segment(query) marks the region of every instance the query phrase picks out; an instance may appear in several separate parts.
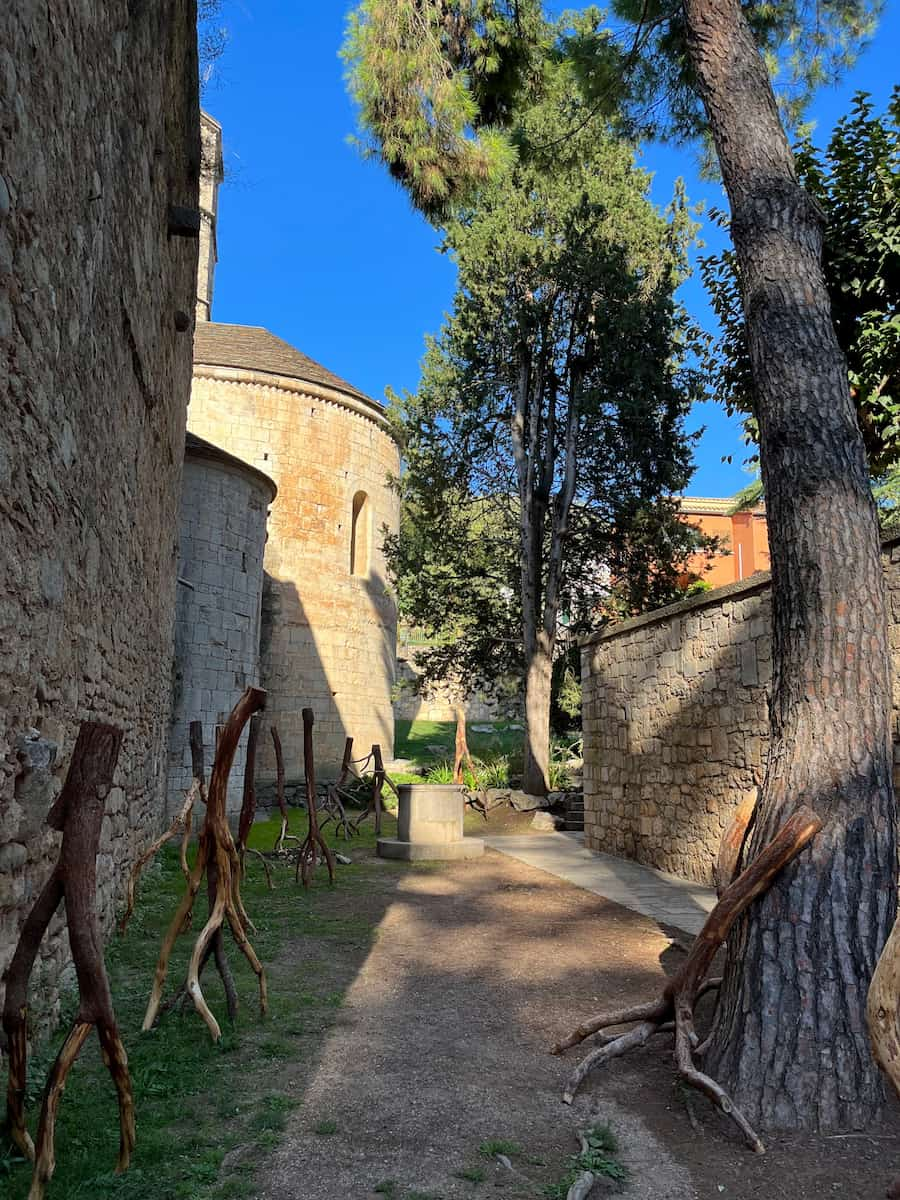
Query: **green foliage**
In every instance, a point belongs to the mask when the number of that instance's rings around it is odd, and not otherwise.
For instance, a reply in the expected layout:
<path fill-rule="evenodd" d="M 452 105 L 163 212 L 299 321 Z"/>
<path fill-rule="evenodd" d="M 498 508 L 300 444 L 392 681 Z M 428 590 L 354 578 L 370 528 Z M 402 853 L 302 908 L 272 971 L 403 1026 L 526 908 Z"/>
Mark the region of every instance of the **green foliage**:
<path fill-rule="evenodd" d="M 697 533 L 682 522 L 673 496 L 690 479 L 692 442 L 682 424 L 699 384 L 681 361 L 694 332 L 673 298 L 694 226 L 680 191 L 665 217 L 646 198 L 650 178 L 636 167 L 630 147 L 594 132 L 573 140 L 549 173 L 533 158 L 482 189 L 477 204 L 448 225 L 445 244 L 459 266 L 459 286 L 452 313 L 440 337 L 429 342 L 419 391 L 402 402 L 407 468 L 398 485 L 404 502 L 400 536 L 386 538 L 386 551 L 403 618 L 441 638 L 416 656 L 427 680 L 461 680 L 481 687 L 510 674 L 521 678 L 529 649 L 521 633 L 527 610 L 554 641 L 559 613 L 565 612 L 573 634 L 593 625 L 614 578 L 628 610 L 656 606 L 673 596 L 684 560 L 696 549 Z M 553 76 L 547 99 L 521 116 L 522 128 L 533 137 L 551 137 L 564 126 L 565 114 Z"/>
<path fill-rule="evenodd" d="M 454 775 L 453 764 L 445 760 L 436 764 L 429 769 L 425 777 L 426 782 L 436 784 L 452 784 L 454 781 Z"/>
<path fill-rule="evenodd" d="M 321 1119 L 313 1128 L 313 1132 L 320 1136 L 334 1136 L 338 1131 L 338 1122 L 332 1119 Z"/>
<path fill-rule="evenodd" d="M 680 0 L 612 0 L 613 23 L 596 5 L 564 12 L 553 24 L 542 19 L 544 6 L 536 0 L 364 0 L 349 18 L 344 50 L 350 90 L 358 106 L 365 153 L 382 161 L 424 212 L 438 221 L 507 167 L 513 157 L 554 152 L 584 129 L 595 129 L 614 117 L 621 128 L 643 137 L 707 138 L 706 123 L 689 58 L 684 10 Z M 768 66 L 786 126 L 797 130 L 815 90 L 836 82 L 853 63 L 875 29 L 884 0 L 752 0 L 741 7 Z M 557 66 L 571 100 L 557 135 L 536 138 L 520 122 L 521 110 L 550 65 Z"/>
<path fill-rule="evenodd" d="M 522 1153 L 522 1147 L 516 1142 L 504 1139 L 489 1139 L 479 1144 L 478 1151 L 483 1157 L 490 1159 L 500 1154 L 512 1158 Z"/>
<path fill-rule="evenodd" d="M 508 163 L 512 154 L 510 143 L 494 126 L 507 120 L 509 105 L 529 73 L 540 29 L 540 4 L 535 0 L 463 0 L 452 6 L 437 0 L 364 0 L 349 17 L 343 51 L 351 95 L 358 106 L 364 153 L 380 159 L 424 211 L 434 216 L 442 214 L 474 185 L 480 185 Z"/>
<path fill-rule="evenodd" d="M 486 1177 L 486 1172 L 484 1168 L 477 1166 L 458 1170 L 455 1174 L 457 1178 L 476 1184 L 483 1182 Z"/>
<path fill-rule="evenodd" d="M 884 475 L 900 458 L 900 92 L 897 88 L 884 116 L 875 116 L 869 98 L 861 92 L 854 97 L 851 113 L 838 123 L 824 152 L 816 149 L 807 137 L 796 149 L 798 172 L 805 187 L 823 209 L 825 220 L 823 263 L 836 332 L 848 365 L 851 389 L 874 476 Z M 711 344 L 708 359 L 716 397 L 731 411 L 747 413 L 747 440 L 755 438 L 753 387 L 740 293 L 739 273 L 732 250 L 701 261 L 701 272 L 721 329 L 720 337 Z"/>
<path fill-rule="evenodd" d="M 588 1147 L 569 1159 L 569 1168 L 563 1179 L 545 1188 L 543 1194 L 550 1200 L 564 1200 L 571 1186 L 582 1172 L 589 1171 L 596 1176 L 602 1176 L 619 1183 L 624 1182 L 627 1178 L 627 1171 L 618 1157 L 618 1142 L 607 1124 L 594 1126 L 583 1135 Z"/>

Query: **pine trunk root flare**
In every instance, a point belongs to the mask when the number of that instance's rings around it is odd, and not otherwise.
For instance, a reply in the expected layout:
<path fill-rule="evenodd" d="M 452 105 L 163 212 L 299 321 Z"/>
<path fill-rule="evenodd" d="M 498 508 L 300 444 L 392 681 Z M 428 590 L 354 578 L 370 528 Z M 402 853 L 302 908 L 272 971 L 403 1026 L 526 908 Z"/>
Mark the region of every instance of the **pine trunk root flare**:
<path fill-rule="evenodd" d="M 314 713 L 310 708 L 303 708 L 302 713 L 304 732 L 304 766 L 305 770 L 308 819 L 308 833 L 297 854 L 295 877 L 302 881 L 304 888 L 309 886 L 320 853 L 327 865 L 330 883 L 334 884 L 334 860 L 330 849 L 322 836 L 318 823 L 313 742 Z"/>
<path fill-rule="evenodd" d="M 597 1033 L 601 1043 L 574 1070 L 566 1086 L 563 1101 L 570 1104 L 588 1073 L 662 1033 L 674 1031 L 676 1071 L 684 1082 L 702 1092 L 737 1124 L 748 1145 L 759 1154 L 765 1150 L 760 1138 L 723 1089 L 713 1079 L 696 1068 L 693 1058 L 704 1050 L 694 1029 L 694 1008 L 701 995 L 717 986 L 721 980 L 705 979 L 717 951 L 741 913 L 767 890 L 778 873 L 810 842 L 823 825 L 811 810 L 803 807 L 788 820 L 765 849 L 726 887 L 691 948 L 685 961 L 656 1000 L 625 1009 L 607 1011 L 590 1019 L 553 1047 L 551 1053 L 558 1054 Z M 605 1030 L 624 1025 L 634 1026 L 626 1032 L 612 1037 Z"/>
<path fill-rule="evenodd" d="M 191 911 L 203 877 L 206 872 L 211 905 L 209 916 L 195 943 L 187 973 L 186 989 L 215 1042 L 219 1040 L 221 1029 L 205 1000 L 200 984 L 200 972 L 227 920 L 240 951 L 245 955 L 258 979 L 261 1016 L 267 1012 L 267 993 L 265 972 L 246 935 L 250 922 L 244 910 L 240 894 L 241 871 L 239 854 L 227 822 L 226 803 L 228 778 L 243 728 L 252 715 L 265 706 L 265 690 L 249 687 L 235 706 L 219 737 L 208 793 L 205 819 L 199 840 L 197 857 L 184 894 L 163 941 L 142 1029 L 147 1032 L 153 1026 L 159 1011 L 172 948 Z"/>
<path fill-rule="evenodd" d="M 26 920 L 7 973 L 3 1021 L 9 1047 L 9 1075 L 7 1091 L 7 1122 L 14 1142 L 35 1164 L 29 1200 L 41 1200 L 55 1169 L 55 1121 L 67 1077 L 92 1028 L 97 1029 L 102 1051 L 118 1096 L 120 1139 L 117 1173 L 127 1169 L 135 1141 L 134 1102 L 126 1054 L 117 1028 L 108 980 L 101 951 L 102 941 L 96 910 L 96 863 L 106 798 L 109 793 L 122 741 L 122 730 L 87 721 L 81 725 L 63 789 L 47 816 L 47 824 L 63 834 L 58 862 Z M 64 899 L 70 944 L 78 981 L 80 1003 L 73 1024 L 47 1079 L 35 1145 L 26 1131 L 24 1107 L 27 1045 L 27 986 L 41 940 L 59 904 Z"/>

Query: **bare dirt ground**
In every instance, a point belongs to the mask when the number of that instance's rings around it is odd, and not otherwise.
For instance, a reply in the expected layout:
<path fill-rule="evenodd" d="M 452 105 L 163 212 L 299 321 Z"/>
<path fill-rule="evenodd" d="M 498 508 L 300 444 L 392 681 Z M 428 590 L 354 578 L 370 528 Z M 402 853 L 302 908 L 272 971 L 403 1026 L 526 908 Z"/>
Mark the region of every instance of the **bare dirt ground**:
<path fill-rule="evenodd" d="M 334 1200 L 339 1197 L 452 1200 L 462 1197 L 538 1197 L 563 1175 L 579 1129 L 602 1121 L 611 1125 L 628 1175 L 623 1194 L 636 1200 L 752 1200 L 801 1200 L 882 1196 L 900 1161 L 900 1121 L 861 1137 L 771 1139 L 764 1158 L 748 1153 L 700 1096 L 692 1101 L 701 1132 L 694 1132 L 663 1041 L 615 1064 L 588 1084 L 571 1109 L 558 1100 L 571 1061 L 552 1058 L 546 1049 L 556 1036 L 599 1008 L 632 1002 L 656 990 L 681 959 L 665 932 L 652 921 L 491 851 L 480 861 L 402 870 L 371 864 L 371 896 L 334 893 L 337 907 L 366 905 L 383 913 L 377 939 L 362 962 L 340 964 L 354 975 L 338 1017 L 326 1034 L 315 1064 L 286 1065 L 278 1083 L 299 1098 L 283 1143 L 257 1175 L 258 1200 Z M 518 1144 L 510 1169 L 478 1153 L 481 1145 L 492 1138 Z M 306 966 L 299 942 L 293 955 L 299 988 Z M 615 1185 L 603 1182 L 592 1195 L 609 1196 Z M 290 961 L 282 963 L 283 978 L 290 979 Z M 480 1183 L 462 1176 L 485 1173 Z"/>

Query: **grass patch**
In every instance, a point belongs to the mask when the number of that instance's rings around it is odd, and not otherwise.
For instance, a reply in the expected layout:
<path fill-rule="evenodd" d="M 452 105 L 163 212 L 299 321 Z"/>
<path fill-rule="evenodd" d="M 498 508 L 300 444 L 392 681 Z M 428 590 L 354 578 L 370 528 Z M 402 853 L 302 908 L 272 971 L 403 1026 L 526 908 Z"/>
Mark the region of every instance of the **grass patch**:
<path fill-rule="evenodd" d="M 419 766 L 426 767 L 449 758 L 452 762 L 455 745 L 455 722 L 413 721 L 406 720 L 395 722 L 395 754 L 397 758 L 409 759 Z M 502 755 L 514 760 L 521 760 L 524 732 L 520 729 L 511 729 L 508 722 L 483 722 L 492 725 L 492 731 L 488 733 L 475 732 L 471 722 L 467 728 L 467 739 L 470 751 L 474 756 L 488 761 Z"/>
<path fill-rule="evenodd" d="M 479 1166 L 468 1167 L 455 1172 L 455 1176 L 460 1179 L 466 1181 L 476 1184 L 483 1182 L 486 1177 L 486 1173 L 485 1169 Z"/>
<path fill-rule="evenodd" d="M 501 1154 L 510 1158 L 522 1154 L 522 1148 L 519 1144 L 513 1141 L 501 1139 L 489 1139 L 479 1145 L 478 1151 L 483 1157 L 491 1159 Z"/>
<path fill-rule="evenodd" d="M 366 862 L 362 853 L 375 847 L 371 820 L 349 844 L 325 830 L 330 843 L 361 860 L 339 868 L 338 887 L 330 889 L 322 867 L 308 892 L 294 884 L 292 867 L 273 865 L 276 891 L 268 892 L 261 867 L 250 858 L 243 890 L 245 904 L 258 929 L 251 937 L 269 975 L 270 1014 L 265 1022 L 259 1018 L 255 976 L 226 936 L 241 1003 L 235 1027 L 227 1025 L 222 987 L 211 966 L 203 975 L 205 997 L 224 1026 L 219 1044 L 213 1044 L 194 1009 L 169 1012 L 149 1034 L 139 1033 L 161 939 L 184 889 L 176 847 L 168 846 L 142 876 L 136 909 L 126 938 L 113 938 L 106 957 L 116 1013 L 129 1058 L 137 1112 L 137 1144 L 130 1171 L 119 1177 L 113 1173 L 118 1147 L 118 1122 L 114 1091 L 92 1035 L 71 1074 L 59 1112 L 56 1142 L 57 1169 L 46 1194 L 50 1200 L 252 1200 L 258 1194 L 253 1175 L 265 1152 L 276 1146 L 312 1072 L 325 1034 L 338 1015 L 346 989 L 373 942 L 382 911 L 375 900 L 403 864 L 389 871 Z M 44 1081 L 74 1012 L 73 1003 L 55 1036 L 39 1046 L 29 1065 L 27 1102 L 30 1128 L 34 1134 Z M 32 1168 L 0 1138 L 0 1189 L 5 1200 L 26 1200 Z M 178 939 L 169 968 L 167 995 L 181 982 L 206 906 L 202 899 L 195 910 L 193 932 Z M 254 825 L 249 843 L 257 849 L 272 849 L 280 824 L 275 820 Z M 278 1063 L 279 1079 L 290 1076 L 293 1095 L 272 1092 L 273 1065 Z M 298 952 L 319 968 L 303 971 L 304 989 L 295 988 Z M 291 810 L 290 831 L 303 836 L 307 826 L 304 812 Z M 394 821 L 385 818 L 385 831 L 394 832 Z"/>
<path fill-rule="evenodd" d="M 338 1131 L 338 1125 L 336 1121 L 332 1119 L 324 1119 L 319 1121 L 313 1128 L 313 1132 L 320 1136 L 334 1136 Z"/>

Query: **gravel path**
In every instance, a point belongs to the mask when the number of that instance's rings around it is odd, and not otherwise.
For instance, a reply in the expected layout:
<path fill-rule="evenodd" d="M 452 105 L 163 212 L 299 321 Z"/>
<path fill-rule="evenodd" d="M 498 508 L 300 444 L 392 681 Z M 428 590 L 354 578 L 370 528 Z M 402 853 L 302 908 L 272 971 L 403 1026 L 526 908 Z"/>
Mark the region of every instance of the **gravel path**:
<path fill-rule="evenodd" d="M 601 1120 L 610 1123 L 631 1177 L 627 1195 L 634 1200 L 696 1200 L 690 1177 L 634 1111 L 597 1092 L 568 1109 L 558 1101 L 568 1064 L 548 1056 L 546 1048 L 556 1035 L 598 1007 L 598 979 L 603 981 L 602 1006 L 642 998 L 665 977 L 660 961 L 670 942 L 654 922 L 494 852 L 478 861 L 408 871 L 384 880 L 392 893 L 374 946 L 355 978 L 311 1080 L 304 1082 L 301 1106 L 292 1114 L 286 1140 L 261 1173 L 259 1200 L 335 1200 L 339 1197 L 435 1198 L 541 1196 L 543 1185 L 561 1177 L 566 1159 L 576 1148 L 576 1129 Z M 506 1139 L 522 1146 L 511 1170 L 479 1155 L 478 1147 L 487 1139 Z M 458 1177 L 456 1172 L 481 1166 L 487 1175 L 479 1186 Z M 334 1122 L 334 1133 L 315 1133 L 320 1122 Z"/>

